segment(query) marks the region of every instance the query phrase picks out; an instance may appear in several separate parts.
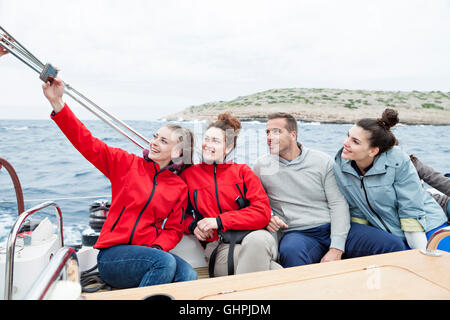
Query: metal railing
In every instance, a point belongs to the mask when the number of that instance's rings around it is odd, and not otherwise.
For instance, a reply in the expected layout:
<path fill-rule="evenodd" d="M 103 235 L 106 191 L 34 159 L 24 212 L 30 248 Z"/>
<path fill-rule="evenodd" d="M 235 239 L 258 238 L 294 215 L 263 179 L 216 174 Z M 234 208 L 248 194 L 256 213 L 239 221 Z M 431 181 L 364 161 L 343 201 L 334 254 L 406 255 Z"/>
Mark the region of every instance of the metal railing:
<path fill-rule="evenodd" d="M 69 96 L 96 116 L 117 131 L 123 135 L 136 145 L 142 149 L 145 149 L 151 141 L 124 122 L 114 116 L 75 89 L 70 85 L 63 81 L 64 87 L 64 93 Z M 45 72 L 46 68 L 49 64 L 45 65 L 38 59 L 19 42 L 9 33 L 2 27 L 0 25 L 0 47 L 4 48 L 10 53 L 39 74 L 41 79 L 46 82 L 42 77 Z"/>
<path fill-rule="evenodd" d="M 47 266 L 24 297 L 25 300 L 43 300 L 52 286 L 58 279 L 62 277 L 62 280 L 68 280 L 79 283 L 80 279 L 79 266 L 76 251 L 72 248 L 64 247 L 59 249 L 55 255 Z"/>
<path fill-rule="evenodd" d="M 18 208 L 18 215 L 20 215 L 24 210 L 24 201 L 23 194 L 19 178 L 16 172 L 13 167 L 6 159 L 0 158 L 0 170 L 3 166 L 6 169 L 10 176 L 13 183 L 16 195 L 16 199 Z"/>
<path fill-rule="evenodd" d="M 55 207 L 55 212 L 57 220 L 58 226 L 58 235 L 60 246 L 64 247 L 63 233 L 62 218 L 62 214 L 60 209 L 58 205 L 54 202 L 48 201 L 34 207 L 24 212 L 19 216 L 9 234 L 6 245 L 5 277 L 4 300 L 11 300 L 12 298 L 14 272 L 14 268 L 15 246 L 18 233 L 22 225 L 27 218 L 31 215 L 41 210 L 50 206 Z"/>

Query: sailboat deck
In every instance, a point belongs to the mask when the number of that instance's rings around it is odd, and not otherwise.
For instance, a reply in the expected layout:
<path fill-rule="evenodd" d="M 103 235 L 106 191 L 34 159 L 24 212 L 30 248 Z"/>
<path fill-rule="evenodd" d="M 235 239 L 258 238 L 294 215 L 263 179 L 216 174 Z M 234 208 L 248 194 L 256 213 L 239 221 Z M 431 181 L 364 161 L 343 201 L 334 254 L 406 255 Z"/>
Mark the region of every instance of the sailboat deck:
<path fill-rule="evenodd" d="M 178 300 L 240 299 L 251 300 L 332 299 L 450 299 L 450 253 L 439 251 L 442 255 L 438 257 L 428 256 L 417 250 L 405 251 L 303 266 L 278 270 L 251 273 L 224 277 L 201 279 L 193 281 L 160 285 L 147 287 L 118 290 L 85 294 L 85 298 L 91 300 L 139 300 L 153 294 L 167 294 Z"/>

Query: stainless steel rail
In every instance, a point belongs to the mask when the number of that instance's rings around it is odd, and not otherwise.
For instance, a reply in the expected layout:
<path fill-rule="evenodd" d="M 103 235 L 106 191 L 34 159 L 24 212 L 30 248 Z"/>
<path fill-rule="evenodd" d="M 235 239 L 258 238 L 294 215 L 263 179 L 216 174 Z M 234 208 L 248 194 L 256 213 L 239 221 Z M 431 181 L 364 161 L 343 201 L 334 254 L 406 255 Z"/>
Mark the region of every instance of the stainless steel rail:
<path fill-rule="evenodd" d="M 62 248 L 64 245 L 63 234 L 62 215 L 61 211 L 58 205 L 53 202 L 49 201 L 38 205 L 22 213 L 17 219 L 14 225 L 9 234 L 6 245 L 5 277 L 4 300 L 12 300 L 14 264 L 15 250 L 15 245 L 19 230 L 26 219 L 31 215 L 41 210 L 50 206 L 54 206 L 58 225 L 58 236 L 59 242 Z"/>
<path fill-rule="evenodd" d="M 80 280 L 79 267 L 76 251 L 72 248 L 64 247 L 59 249 L 55 255 L 50 261 L 50 262 L 40 275 L 31 288 L 24 297 L 25 300 L 43 300 L 51 287 L 61 276 L 63 280 L 70 280 L 79 283 Z"/>
<path fill-rule="evenodd" d="M 136 145 L 142 149 L 144 149 L 149 145 L 150 140 L 135 130 L 124 122 L 120 120 L 92 101 L 68 84 L 63 82 L 65 86 L 64 93 L 69 96 L 111 127 L 123 135 Z M 5 29 L 0 26 L 0 30 L 3 34 L 0 33 L 0 46 L 5 49 L 14 56 L 39 74 L 43 72 L 45 65 L 32 54 L 22 45 L 8 33 Z M 144 142 L 144 144 L 137 141 L 134 137 L 138 138 Z M 126 129 L 130 133 L 134 135 L 133 137 L 122 129 Z M 104 114 L 102 115 L 95 110 L 97 110 Z"/>
<path fill-rule="evenodd" d="M 0 30 L 3 32 L 6 37 L 3 37 L 1 40 L 13 48 L 18 46 L 19 53 L 23 55 L 36 65 L 44 68 L 44 64 L 32 54 L 19 42 L 10 34 L 2 27 L 0 25 Z M 10 49 L 6 48 L 4 48 L 8 50 Z"/>
<path fill-rule="evenodd" d="M 138 142 L 134 139 L 118 126 L 108 119 L 104 117 L 99 113 L 92 107 L 88 105 L 89 102 L 85 102 L 81 101 L 81 97 L 73 93 L 73 88 L 64 82 L 65 86 L 64 93 L 69 96 L 89 111 L 107 124 L 118 132 L 123 135 L 136 145 L 142 149 L 145 149 L 145 145 Z M 109 114 L 106 114 L 111 118 L 120 123 L 124 126 L 134 134 L 139 137 L 149 145 L 149 140 L 143 137 L 130 127 L 121 121 L 114 117 Z M 105 113 L 105 111 L 99 107 L 97 105 L 93 104 L 94 107 Z"/>

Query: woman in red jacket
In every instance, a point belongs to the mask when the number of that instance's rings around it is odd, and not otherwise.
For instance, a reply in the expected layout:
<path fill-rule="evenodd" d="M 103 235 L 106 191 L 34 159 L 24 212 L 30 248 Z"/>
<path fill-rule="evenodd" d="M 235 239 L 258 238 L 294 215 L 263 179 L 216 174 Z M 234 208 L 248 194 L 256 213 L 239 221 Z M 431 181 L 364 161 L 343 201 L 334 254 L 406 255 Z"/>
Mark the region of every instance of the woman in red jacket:
<path fill-rule="evenodd" d="M 210 263 L 210 276 L 217 276 L 250 272 L 273 269 L 280 266 L 274 262 L 277 256 L 277 249 L 274 239 L 265 228 L 270 219 L 271 211 L 268 198 L 259 179 L 247 165 L 234 163 L 228 159 L 235 147 L 238 134 L 241 127 L 239 120 L 226 113 L 218 116 L 218 120 L 208 126 L 203 138 L 202 147 L 202 162 L 185 170 L 180 175 L 188 185 L 191 215 L 187 215 L 185 221 L 185 232 L 193 234 L 199 239 L 205 248 L 205 257 Z M 219 240 L 218 231 L 221 236 L 228 237 L 222 233 L 230 234 L 230 230 L 241 230 L 252 231 L 243 238 L 242 242 L 234 247 L 234 252 L 228 250 L 230 245 Z M 232 260 L 234 265 L 229 265 Z"/>
<path fill-rule="evenodd" d="M 60 79 L 56 78 L 51 85 L 48 81 L 43 87 L 44 94 L 53 107 L 52 118 L 77 150 L 109 179 L 111 183 L 112 197 L 110 209 L 98 239 L 94 247 L 100 250 L 97 258 L 100 275 L 105 282 L 116 288 L 124 288 L 151 285 L 196 279 L 196 273 L 188 263 L 169 252 L 182 239 L 183 221 L 187 204 L 187 187 L 183 180 L 171 170 L 173 158 L 182 156 L 183 150 L 190 150 L 193 139 L 190 131 L 175 125 L 167 125 L 159 128 L 150 143 L 148 152 L 142 158 L 118 148 L 113 148 L 92 136 L 90 132 L 76 117 L 62 99 L 64 85 Z"/>

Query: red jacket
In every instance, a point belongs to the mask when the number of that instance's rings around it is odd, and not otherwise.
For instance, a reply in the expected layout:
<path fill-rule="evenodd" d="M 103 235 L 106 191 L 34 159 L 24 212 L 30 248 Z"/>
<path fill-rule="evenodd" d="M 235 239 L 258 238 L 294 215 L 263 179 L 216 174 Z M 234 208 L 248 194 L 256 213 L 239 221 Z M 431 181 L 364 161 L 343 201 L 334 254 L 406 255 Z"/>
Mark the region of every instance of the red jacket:
<path fill-rule="evenodd" d="M 229 163 L 225 164 L 209 164 L 201 163 L 184 170 L 180 175 L 186 182 L 188 186 L 190 202 L 194 210 L 202 216 L 195 219 L 211 217 L 218 218 L 219 229 L 225 231 L 230 229 L 235 230 L 257 230 L 266 227 L 270 220 L 271 210 L 268 197 L 259 179 L 253 172 L 248 165 L 244 164 Z M 239 210 L 239 206 L 235 200 L 238 196 L 246 199 L 250 202 L 249 206 Z M 194 219 L 191 215 L 186 215 L 184 222 L 184 232 L 188 233 L 194 230 L 189 230 L 189 226 Z M 213 241 L 218 239 L 217 232 L 213 238 L 208 239 L 208 241 Z"/>
<path fill-rule="evenodd" d="M 166 169 L 160 170 L 159 165 L 154 162 L 135 155 L 118 148 L 110 147 L 100 140 L 92 136 L 90 132 L 76 117 L 66 104 L 63 109 L 56 114 L 52 113 L 52 118 L 77 150 L 109 179 L 111 183 L 112 198 L 109 212 L 98 239 L 94 247 L 99 249 L 121 244 L 127 244 L 147 246 L 158 245 L 165 251 L 171 250 L 181 240 L 184 214 L 187 204 L 187 187 L 183 180 L 171 171 Z"/>

